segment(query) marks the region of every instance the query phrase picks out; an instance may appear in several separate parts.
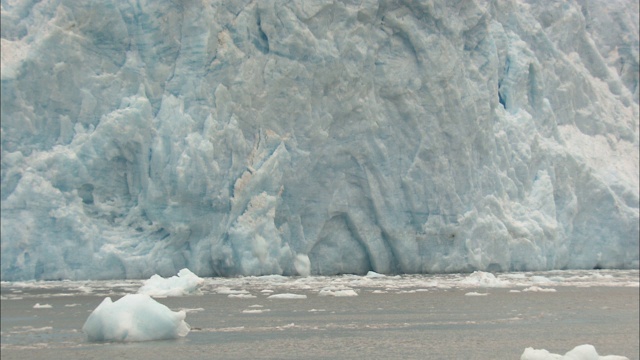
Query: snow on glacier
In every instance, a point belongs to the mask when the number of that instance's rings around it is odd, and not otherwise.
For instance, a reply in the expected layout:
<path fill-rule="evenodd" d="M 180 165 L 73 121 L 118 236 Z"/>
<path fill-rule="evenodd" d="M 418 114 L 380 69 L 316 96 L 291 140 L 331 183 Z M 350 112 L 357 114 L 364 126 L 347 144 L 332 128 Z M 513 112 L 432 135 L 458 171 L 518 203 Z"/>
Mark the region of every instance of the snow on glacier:
<path fill-rule="evenodd" d="M 115 279 L 173 275 L 185 267 L 199 276 L 415 273 L 540 270 L 574 268 L 639 268 L 638 69 L 638 2 L 476 0 L 463 2 L 366 0 L 328 3 L 324 1 L 222 2 L 127 1 L 79 3 L 65 0 L 2 1 L 1 194 L 1 280 L 56 279 Z"/>

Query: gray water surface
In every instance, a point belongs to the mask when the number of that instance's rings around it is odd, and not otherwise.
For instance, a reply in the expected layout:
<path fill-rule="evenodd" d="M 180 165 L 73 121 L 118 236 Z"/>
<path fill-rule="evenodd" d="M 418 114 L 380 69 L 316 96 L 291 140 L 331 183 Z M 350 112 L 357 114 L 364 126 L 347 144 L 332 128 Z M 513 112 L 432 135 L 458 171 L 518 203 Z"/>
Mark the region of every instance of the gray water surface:
<path fill-rule="evenodd" d="M 62 282 L 46 288 L 22 287 L 3 282 L 1 308 L 1 359 L 311 359 L 518 359 L 527 346 L 562 354 L 581 344 L 593 344 L 601 355 L 615 354 L 639 359 L 639 291 L 637 287 L 621 286 L 555 286 L 555 292 L 523 292 L 521 288 L 453 288 L 405 289 L 401 291 L 384 291 L 364 286 L 357 289 L 359 296 L 347 297 L 318 296 L 317 290 L 298 287 L 275 291 L 308 295 L 306 299 L 269 299 L 270 292 L 250 291 L 254 298 L 235 298 L 211 290 L 199 295 L 156 299 L 173 310 L 187 309 L 187 321 L 193 329 L 184 339 L 133 343 L 88 343 L 81 329 L 85 320 L 105 297 L 99 292 L 83 294 L 68 290 Z M 114 301 L 124 293 L 135 291 L 139 283 L 125 283 L 118 289 L 118 285 L 111 285 Z M 51 305 L 51 308 L 34 308 L 35 303 Z M 469 296 L 470 291 L 488 295 Z"/>

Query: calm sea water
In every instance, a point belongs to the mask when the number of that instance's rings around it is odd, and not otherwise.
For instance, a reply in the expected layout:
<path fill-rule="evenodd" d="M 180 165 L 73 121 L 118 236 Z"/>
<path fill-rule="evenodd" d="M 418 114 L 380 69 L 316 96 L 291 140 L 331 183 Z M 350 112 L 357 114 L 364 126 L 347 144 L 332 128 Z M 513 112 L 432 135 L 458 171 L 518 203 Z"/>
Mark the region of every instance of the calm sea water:
<path fill-rule="evenodd" d="M 500 276 L 511 281 L 506 287 L 480 287 L 463 283 L 464 276 L 412 276 L 371 279 L 360 277 L 333 277 L 286 279 L 276 277 L 221 279 L 208 279 L 202 294 L 156 299 L 173 310 L 186 309 L 191 331 L 184 339 L 135 343 L 89 343 L 80 329 L 91 311 L 108 295 L 115 300 L 124 294 L 136 292 L 141 281 L 22 283 L 2 283 L 1 318 L 1 343 L 2 359 L 340 359 L 518 359 L 526 347 L 542 348 L 563 354 L 577 345 L 593 344 L 601 355 L 615 354 L 639 359 L 639 308 L 638 271 L 614 272 L 591 272 L 516 274 Z M 318 296 L 321 289 L 354 289 L 358 295 L 348 297 Z M 278 293 L 307 294 L 307 299 L 274 299 L 267 296 Z M 52 307 L 34 308 L 35 303 Z"/>

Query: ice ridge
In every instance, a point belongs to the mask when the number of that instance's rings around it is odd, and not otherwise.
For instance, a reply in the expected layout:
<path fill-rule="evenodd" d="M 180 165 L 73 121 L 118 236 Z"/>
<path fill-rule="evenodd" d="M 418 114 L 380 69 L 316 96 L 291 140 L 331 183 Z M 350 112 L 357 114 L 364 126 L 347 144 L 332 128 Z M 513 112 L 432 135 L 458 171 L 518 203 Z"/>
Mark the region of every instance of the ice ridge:
<path fill-rule="evenodd" d="M 638 1 L 372 1 L 145 1 L 80 2 L 63 0 L 2 1 L 1 198 L 1 280 L 147 278 L 155 273 L 167 277 L 186 267 L 199 276 L 415 273 L 601 268 L 639 268 Z"/>

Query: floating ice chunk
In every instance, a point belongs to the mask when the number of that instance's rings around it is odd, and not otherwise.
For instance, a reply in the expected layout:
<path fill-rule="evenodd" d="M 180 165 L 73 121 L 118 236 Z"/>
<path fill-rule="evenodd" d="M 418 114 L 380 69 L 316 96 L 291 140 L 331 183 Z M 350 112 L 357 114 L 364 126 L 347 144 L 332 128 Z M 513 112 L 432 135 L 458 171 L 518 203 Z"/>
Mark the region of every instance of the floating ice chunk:
<path fill-rule="evenodd" d="M 523 292 L 556 292 L 556 289 L 552 288 L 543 288 L 536 286 L 531 286 L 529 287 L 524 289 Z"/>
<path fill-rule="evenodd" d="M 416 290 L 401 290 L 396 293 L 400 294 L 416 293 Z"/>
<path fill-rule="evenodd" d="M 19 329 L 21 330 L 14 331 L 10 331 L 11 334 L 27 334 L 31 333 L 50 332 L 54 328 L 50 326 L 35 328 L 31 326 L 22 326 L 20 327 L 14 327 L 14 329 Z"/>
<path fill-rule="evenodd" d="M 185 311 L 186 313 L 190 313 L 204 311 L 204 308 L 180 308 L 179 311 Z"/>
<path fill-rule="evenodd" d="M 558 360 L 562 359 L 562 355 L 554 354 L 550 353 L 545 349 L 534 349 L 530 347 L 525 349 L 525 350 L 521 356 L 520 360 Z"/>
<path fill-rule="evenodd" d="M 345 297 L 349 297 L 358 296 L 357 292 L 356 292 L 352 289 L 333 290 L 327 289 L 321 289 L 318 295 L 320 296 L 324 296 Z"/>
<path fill-rule="evenodd" d="M 249 314 L 258 314 L 271 311 L 269 310 L 271 309 L 246 309 L 242 311 L 242 313 Z"/>
<path fill-rule="evenodd" d="M 386 277 L 386 275 L 377 273 L 377 272 L 372 271 L 368 271 L 368 272 L 365 276 L 365 277 L 370 278 L 377 278 Z"/>
<path fill-rule="evenodd" d="M 280 294 L 276 294 L 268 296 L 269 299 L 306 299 L 307 297 L 308 296 L 301 294 L 284 293 Z"/>
<path fill-rule="evenodd" d="M 128 294 L 113 303 L 109 296 L 91 313 L 82 328 L 89 341 L 121 341 L 125 342 L 170 339 L 186 336 L 190 330 L 189 326 L 184 320 L 186 316 L 186 311 L 174 312 L 164 305 L 159 303 L 146 294 Z"/>
<path fill-rule="evenodd" d="M 280 275 L 275 274 L 273 275 L 265 275 L 257 277 L 257 278 L 266 282 L 273 282 L 277 283 L 281 282 L 285 282 L 289 279 L 287 277 Z"/>
<path fill-rule="evenodd" d="M 583 345 L 577 346 L 575 348 L 568 352 L 563 356 L 558 354 L 554 354 L 544 349 L 534 349 L 530 347 L 525 349 L 520 359 L 523 360 L 628 360 L 628 357 L 613 355 L 603 356 L 599 356 L 594 346 L 587 344 Z"/>
<path fill-rule="evenodd" d="M 503 276 L 510 279 L 520 279 L 524 280 L 526 277 L 527 276 L 523 273 L 512 273 L 510 274 L 504 274 Z"/>
<path fill-rule="evenodd" d="M 215 292 L 219 294 L 227 295 L 234 294 L 249 294 L 249 292 L 248 291 L 243 289 L 237 290 L 231 289 L 230 287 L 226 287 L 222 286 L 215 289 Z"/>
<path fill-rule="evenodd" d="M 144 281 L 144 285 L 138 290 L 138 294 L 144 294 L 152 296 L 180 296 L 195 293 L 203 285 L 204 280 L 185 268 L 178 272 L 177 276 L 173 276 L 169 278 L 164 278 L 156 274 L 149 279 Z"/>
<path fill-rule="evenodd" d="M 248 299 L 255 298 L 256 296 L 249 294 L 244 293 L 241 293 L 237 294 L 229 294 L 228 297 L 231 298 L 241 298 Z"/>
<path fill-rule="evenodd" d="M 509 284 L 504 281 L 498 279 L 491 273 L 479 271 L 475 271 L 475 272 L 468 276 L 464 279 L 460 281 L 461 284 L 466 285 L 482 287 L 505 287 Z"/>
<path fill-rule="evenodd" d="M 466 293 L 465 292 L 465 296 L 486 296 L 489 294 L 487 293 L 470 292 Z"/>
<path fill-rule="evenodd" d="M 550 283 L 553 281 L 548 278 L 544 276 L 532 276 L 531 279 L 532 282 L 535 283 L 541 284 L 546 283 Z"/>
<path fill-rule="evenodd" d="M 32 307 L 35 309 L 47 309 L 52 308 L 52 305 L 48 304 L 41 304 L 37 303 Z"/>

